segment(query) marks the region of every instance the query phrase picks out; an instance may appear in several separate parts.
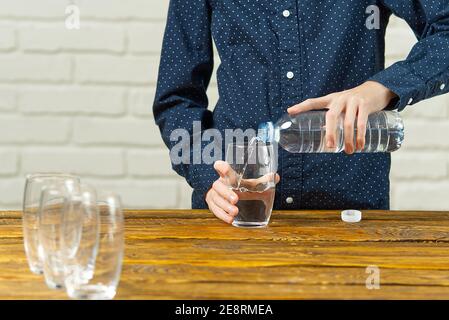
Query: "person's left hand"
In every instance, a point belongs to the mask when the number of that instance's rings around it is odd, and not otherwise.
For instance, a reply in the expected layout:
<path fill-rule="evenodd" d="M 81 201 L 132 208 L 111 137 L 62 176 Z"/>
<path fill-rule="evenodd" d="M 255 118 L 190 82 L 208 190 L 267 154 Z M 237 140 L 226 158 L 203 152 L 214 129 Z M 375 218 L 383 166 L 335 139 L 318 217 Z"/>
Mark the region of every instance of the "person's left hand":
<path fill-rule="evenodd" d="M 345 152 L 349 154 L 354 153 L 354 125 L 357 117 L 357 127 L 356 150 L 363 150 L 365 142 L 366 127 L 369 115 L 375 112 L 383 110 L 396 95 L 396 94 L 378 82 L 368 81 L 361 85 L 352 89 L 340 92 L 332 93 L 326 96 L 310 99 L 289 108 L 288 113 L 292 115 L 307 111 L 319 109 L 329 109 L 326 113 L 326 147 L 333 150 L 336 146 L 336 133 L 338 121 L 340 114 L 344 112 L 344 130 Z"/>

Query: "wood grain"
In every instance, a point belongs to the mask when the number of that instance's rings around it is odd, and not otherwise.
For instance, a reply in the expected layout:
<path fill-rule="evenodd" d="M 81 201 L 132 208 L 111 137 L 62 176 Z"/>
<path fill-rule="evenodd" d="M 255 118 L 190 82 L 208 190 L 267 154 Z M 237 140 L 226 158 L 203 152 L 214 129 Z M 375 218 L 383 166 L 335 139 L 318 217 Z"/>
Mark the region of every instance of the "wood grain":
<path fill-rule="evenodd" d="M 262 229 L 238 229 L 220 222 L 207 211 L 195 210 L 166 210 L 150 211 L 126 211 L 126 246 L 122 278 L 117 295 L 118 299 L 344 299 L 449 299 L 449 212 L 364 211 L 363 222 L 356 224 L 347 224 L 341 221 L 338 211 L 279 211 L 274 213 L 269 227 Z M 46 289 L 42 277 L 31 274 L 28 270 L 23 249 L 20 212 L 0 212 L 0 299 L 65 299 L 65 293 Z M 371 265 L 379 266 L 381 273 L 380 290 L 368 290 L 365 285 L 367 276 L 366 267 Z"/>

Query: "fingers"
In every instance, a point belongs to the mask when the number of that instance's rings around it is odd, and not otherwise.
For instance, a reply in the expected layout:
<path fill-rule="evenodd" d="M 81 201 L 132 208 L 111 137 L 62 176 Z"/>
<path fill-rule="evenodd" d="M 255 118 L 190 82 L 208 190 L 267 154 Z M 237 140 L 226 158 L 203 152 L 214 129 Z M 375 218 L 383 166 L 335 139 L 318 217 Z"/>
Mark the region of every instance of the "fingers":
<path fill-rule="evenodd" d="M 357 101 L 354 99 L 350 99 L 347 104 L 346 109 L 344 123 L 344 134 L 345 148 L 345 153 L 350 154 L 354 153 L 354 126 L 357 113 L 358 105 Z"/>
<path fill-rule="evenodd" d="M 335 149 L 337 146 L 337 128 L 339 121 L 340 115 L 344 108 L 345 104 L 344 97 L 340 95 L 340 97 L 332 101 L 329 107 L 329 111 L 326 112 L 326 145 L 327 149 Z"/>
<path fill-rule="evenodd" d="M 225 212 L 232 217 L 235 217 L 238 213 L 238 208 L 220 196 L 219 194 L 215 193 L 212 199 L 213 203 Z"/>
<path fill-rule="evenodd" d="M 206 201 L 210 210 L 216 217 L 228 223 L 232 223 L 235 217 L 238 213 L 238 208 L 223 198 L 213 188 L 206 194 Z"/>
<path fill-rule="evenodd" d="M 223 198 L 227 201 L 232 204 L 236 204 L 238 202 L 238 198 L 237 194 L 228 187 L 228 186 L 224 184 L 222 180 L 216 180 L 213 184 L 212 189 Z"/>
<path fill-rule="evenodd" d="M 339 147 L 340 139 L 337 135 L 337 129 L 340 124 L 340 114 L 345 111 L 344 132 L 345 152 L 351 154 L 356 150 L 361 151 L 365 148 L 365 137 L 367 128 L 368 116 L 373 113 L 383 110 L 393 98 L 397 95 L 389 89 L 378 83 L 372 81 L 368 81 L 356 87 L 340 92 L 336 92 L 320 98 L 309 99 L 288 109 L 289 114 L 295 114 L 316 109 L 329 109 L 326 113 L 326 152 L 338 151 Z M 354 126 L 355 118 L 357 118 L 357 135 L 354 149 Z"/>
<path fill-rule="evenodd" d="M 279 183 L 280 179 L 280 175 L 276 173 L 275 176 L 275 184 Z"/>
<path fill-rule="evenodd" d="M 231 224 L 232 223 L 234 218 L 228 214 L 222 209 L 212 202 L 213 203 L 208 203 L 209 207 L 209 208 L 216 217 L 220 219 L 229 224 Z"/>
<path fill-rule="evenodd" d="M 262 191 L 271 187 L 270 181 L 276 184 L 280 181 L 280 177 L 279 174 L 268 173 L 256 179 L 242 179 L 239 185 L 247 189 L 252 190 Z"/>
<path fill-rule="evenodd" d="M 329 95 L 317 98 L 308 99 L 299 104 L 298 104 L 287 109 L 288 114 L 297 114 L 303 112 L 320 109 L 327 108 L 329 103 L 331 102 L 333 95 L 334 94 L 329 94 Z"/>
<path fill-rule="evenodd" d="M 238 195 L 227 187 L 221 179 L 215 181 L 206 196 L 206 201 L 208 205 L 210 210 L 220 219 L 228 223 L 232 223 L 233 219 L 238 213 L 238 207 L 235 205 L 238 201 Z"/>
<path fill-rule="evenodd" d="M 365 146 L 365 144 L 366 128 L 369 114 L 368 111 L 363 106 L 359 106 L 357 120 L 357 140 L 356 147 L 358 151 L 362 151 Z"/>

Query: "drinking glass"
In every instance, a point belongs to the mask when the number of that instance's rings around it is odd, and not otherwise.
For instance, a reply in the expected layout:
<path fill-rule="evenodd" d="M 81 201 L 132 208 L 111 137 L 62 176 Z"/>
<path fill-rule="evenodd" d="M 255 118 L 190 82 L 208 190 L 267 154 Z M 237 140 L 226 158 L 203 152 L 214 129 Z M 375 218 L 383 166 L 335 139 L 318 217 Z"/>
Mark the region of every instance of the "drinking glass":
<path fill-rule="evenodd" d="M 46 187 L 42 192 L 41 202 L 39 216 L 38 238 L 40 249 L 40 258 L 43 264 L 43 271 L 46 283 L 49 288 L 55 289 L 59 289 L 63 287 L 64 278 L 63 257 L 63 240 L 62 242 L 64 217 L 65 212 L 69 211 L 69 204 L 67 192 L 65 189 L 55 185 Z"/>
<path fill-rule="evenodd" d="M 77 254 L 75 259 L 68 259 L 65 266 L 70 270 L 65 279 L 65 285 L 68 296 L 74 299 L 87 299 L 102 300 L 111 299 L 115 296 L 121 273 L 124 247 L 124 223 L 121 203 L 120 199 L 117 195 L 110 193 L 99 195 L 97 203 L 99 215 L 99 226 L 98 249 L 93 272 L 90 277 L 83 277 L 80 273 L 80 269 L 76 267 L 79 263 L 79 259 L 84 259 L 84 254 L 80 252 Z"/>
<path fill-rule="evenodd" d="M 248 143 L 236 144 L 232 143 L 228 145 L 226 155 L 226 162 L 230 165 L 231 169 L 225 179 L 227 186 L 237 193 L 239 200 L 237 204 L 239 211 L 232 224 L 237 227 L 263 227 L 268 225 L 271 215 L 275 194 L 276 175 L 277 165 L 277 152 L 273 145 L 256 140 L 252 140 Z"/>
<path fill-rule="evenodd" d="M 24 193 L 23 206 L 23 223 L 24 245 L 29 267 L 32 272 L 38 274 L 43 274 L 43 269 L 42 260 L 40 256 L 41 251 L 38 239 L 38 216 L 41 197 L 43 188 L 53 184 L 61 184 L 65 186 L 68 192 L 76 192 L 81 180 L 77 177 L 69 174 L 55 173 L 38 173 L 38 174 L 27 175 Z"/>
<path fill-rule="evenodd" d="M 69 210 L 65 213 L 64 218 L 63 229 L 64 235 L 62 239 L 64 252 L 63 257 L 65 278 L 73 274 L 80 277 L 79 281 L 86 281 L 92 278 L 94 270 L 96 257 L 98 249 L 98 241 L 100 224 L 96 190 L 92 186 L 85 184 L 81 184 L 79 193 L 73 193 L 69 195 Z"/>
<path fill-rule="evenodd" d="M 67 274 L 75 267 L 81 281 L 92 277 L 98 242 L 98 232 L 99 224 L 95 190 L 87 185 L 81 185 L 79 192 L 70 192 L 61 184 L 47 186 L 42 192 L 39 219 L 39 242 L 42 249 L 42 256 L 44 276 L 47 286 L 54 289 L 63 288 Z M 76 261 L 69 268 L 67 266 L 67 261 Z"/>

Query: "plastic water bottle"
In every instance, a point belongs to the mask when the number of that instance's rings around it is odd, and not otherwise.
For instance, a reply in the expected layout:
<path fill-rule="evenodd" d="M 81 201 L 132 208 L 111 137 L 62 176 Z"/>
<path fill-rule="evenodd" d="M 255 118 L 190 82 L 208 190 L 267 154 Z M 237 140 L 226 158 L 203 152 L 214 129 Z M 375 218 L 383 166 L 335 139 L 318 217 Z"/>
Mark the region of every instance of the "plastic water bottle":
<path fill-rule="evenodd" d="M 340 116 L 337 126 L 336 141 L 335 148 L 330 149 L 326 147 L 325 138 L 326 133 L 325 118 L 326 111 L 311 111 L 292 116 L 286 114 L 274 124 L 271 122 L 262 123 L 259 127 L 259 139 L 265 142 L 276 142 L 280 144 L 282 148 L 292 153 L 311 153 L 340 152 L 344 150 L 344 139 L 343 116 Z M 370 153 L 379 152 L 392 152 L 398 150 L 401 146 L 404 139 L 404 128 L 402 119 L 397 112 L 391 111 L 380 111 L 370 115 L 367 124 L 364 149 L 358 152 Z M 354 140 L 354 147 L 356 144 L 357 130 L 355 127 Z"/>

